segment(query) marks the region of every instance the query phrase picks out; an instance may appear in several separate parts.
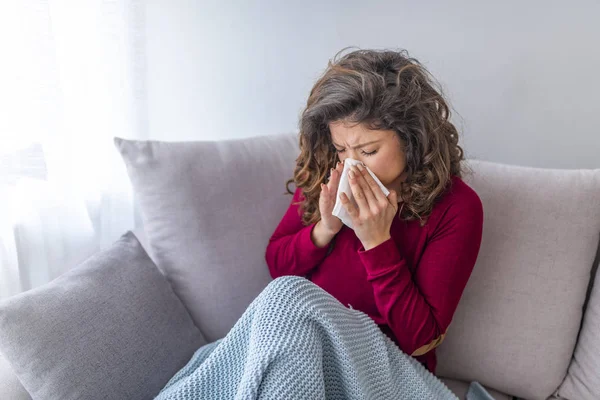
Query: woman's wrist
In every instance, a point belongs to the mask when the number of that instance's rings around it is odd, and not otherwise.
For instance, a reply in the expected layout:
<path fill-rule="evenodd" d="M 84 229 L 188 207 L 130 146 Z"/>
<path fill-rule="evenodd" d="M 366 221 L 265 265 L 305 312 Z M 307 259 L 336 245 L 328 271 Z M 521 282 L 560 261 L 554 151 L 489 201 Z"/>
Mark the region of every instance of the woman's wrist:
<path fill-rule="evenodd" d="M 391 239 L 391 235 L 387 235 L 379 239 L 368 241 L 362 243 L 365 250 L 366 251 L 367 251 L 376 247 L 390 239 Z"/>
<path fill-rule="evenodd" d="M 316 247 L 322 248 L 325 247 L 332 241 L 336 234 L 329 231 L 324 227 L 321 220 L 316 223 L 311 232 L 311 238 Z"/>

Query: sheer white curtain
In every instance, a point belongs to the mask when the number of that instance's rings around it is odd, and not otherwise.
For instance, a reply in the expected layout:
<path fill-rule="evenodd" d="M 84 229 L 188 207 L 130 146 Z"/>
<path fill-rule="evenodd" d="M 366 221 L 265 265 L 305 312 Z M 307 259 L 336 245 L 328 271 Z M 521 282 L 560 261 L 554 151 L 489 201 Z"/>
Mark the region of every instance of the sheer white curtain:
<path fill-rule="evenodd" d="M 146 138 L 147 124 L 145 80 L 144 5 L 142 0 L 20 0 L 0 2 L 0 172 L 0 299 L 44 284 L 111 243 L 127 230 L 135 227 L 133 199 L 125 168 L 113 145 L 112 137 Z"/>

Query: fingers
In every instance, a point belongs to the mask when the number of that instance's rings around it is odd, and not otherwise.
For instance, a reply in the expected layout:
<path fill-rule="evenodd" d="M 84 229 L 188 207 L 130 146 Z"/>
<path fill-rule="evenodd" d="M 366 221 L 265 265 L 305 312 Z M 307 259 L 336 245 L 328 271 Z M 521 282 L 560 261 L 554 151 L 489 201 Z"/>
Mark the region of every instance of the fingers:
<path fill-rule="evenodd" d="M 338 162 L 335 168 L 330 169 L 330 179 L 328 183 L 328 188 L 334 198 L 335 198 L 343 169 L 343 164 L 342 162 Z"/>
<path fill-rule="evenodd" d="M 329 194 L 328 185 L 324 184 L 320 184 L 321 191 L 320 198 L 321 200 L 326 201 L 328 200 Z"/>
<path fill-rule="evenodd" d="M 358 169 L 361 169 L 362 177 L 363 175 L 364 180 L 372 192 L 374 197 L 379 203 L 384 204 L 387 202 L 387 198 L 381 189 L 378 184 L 371 175 L 366 168 L 361 168 L 360 164 Z"/>
<path fill-rule="evenodd" d="M 363 173 L 368 173 L 366 169 L 360 165 L 358 166 L 353 166 L 350 173 L 349 173 L 351 189 L 359 207 L 359 210 L 363 209 L 366 211 L 372 211 L 376 213 L 378 204 L 373 192 L 364 178 Z"/>
<path fill-rule="evenodd" d="M 343 162 L 338 162 L 335 168 L 331 168 L 330 173 L 329 180 L 324 184 L 320 184 L 321 193 L 319 199 L 319 205 L 321 212 L 323 215 L 331 213 L 332 210 L 337 199 L 337 191 L 341 176 L 341 173 L 343 169 Z"/>
<path fill-rule="evenodd" d="M 359 175 L 355 171 L 355 167 L 351 167 L 353 168 L 349 171 L 349 176 L 350 188 L 359 211 L 361 210 L 370 211 L 369 205 L 364 192 L 363 189 L 358 182 Z"/>
<path fill-rule="evenodd" d="M 341 192 L 340 196 L 342 204 L 346 210 L 347 212 L 353 220 L 357 218 L 359 213 L 358 214 L 358 209 L 354 206 L 345 193 Z"/>
<path fill-rule="evenodd" d="M 335 168 L 331 168 L 330 171 L 329 178 L 326 184 L 321 184 L 321 197 L 325 201 L 329 202 L 331 201 L 335 202 L 337 194 L 337 191 L 344 166 L 343 160 L 342 162 L 337 162 Z"/>

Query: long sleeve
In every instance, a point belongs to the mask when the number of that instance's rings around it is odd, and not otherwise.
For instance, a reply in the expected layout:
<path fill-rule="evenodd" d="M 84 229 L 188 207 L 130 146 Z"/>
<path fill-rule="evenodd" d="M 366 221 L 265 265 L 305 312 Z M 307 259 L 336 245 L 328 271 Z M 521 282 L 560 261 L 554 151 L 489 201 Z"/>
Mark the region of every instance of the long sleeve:
<path fill-rule="evenodd" d="M 436 225 L 430 237 L 418 264 L 412 273 L 394 241 L 391 239 L 368 251 L 359 250 L 359 256 L 367 272 L 367 277 L 373 288 L 377 308 L 396 338 L 400 347 L 405 353 L 415 356 L 420 356 L 435 348 L 442 342 L 475 263 L 481 242 L 483 219 L 483 211 L 481 202 L 477 196 L 473 195 L 449 205 Z"/>
<path fill-rule="evenodd" d="M 275 278 L 286 275 L 290 275 L 305 276 L 316 267 L 326 256 L 328 251 L 328 247 L 320 248 L 315 245 L 310 237 L 315 224 L 305 226 L 302 222 L 299 212 L 299 205 L 293 204 L 302 200 L 301 193 L 301 189 L 297 189 L 293 197 L 291 204 L 269 241 L 266 251 L 266 260 L 272 277 Z"/>

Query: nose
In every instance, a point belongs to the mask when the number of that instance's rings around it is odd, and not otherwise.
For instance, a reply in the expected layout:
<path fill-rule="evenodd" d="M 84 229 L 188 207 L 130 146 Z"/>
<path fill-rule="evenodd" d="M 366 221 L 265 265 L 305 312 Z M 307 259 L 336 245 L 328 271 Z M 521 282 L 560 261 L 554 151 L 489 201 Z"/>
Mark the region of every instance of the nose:
<path fill-rule="evenodd" d="M 355 160 L 362 161 L 358 152 L 354 150 L 348 150 L 347 148 L 347 150 L 342 153 L 343 154 L 338 154 L 338 159 L 339 157 L 340 161 L 344 161 L 345 159 L 350 158 Z"/>

